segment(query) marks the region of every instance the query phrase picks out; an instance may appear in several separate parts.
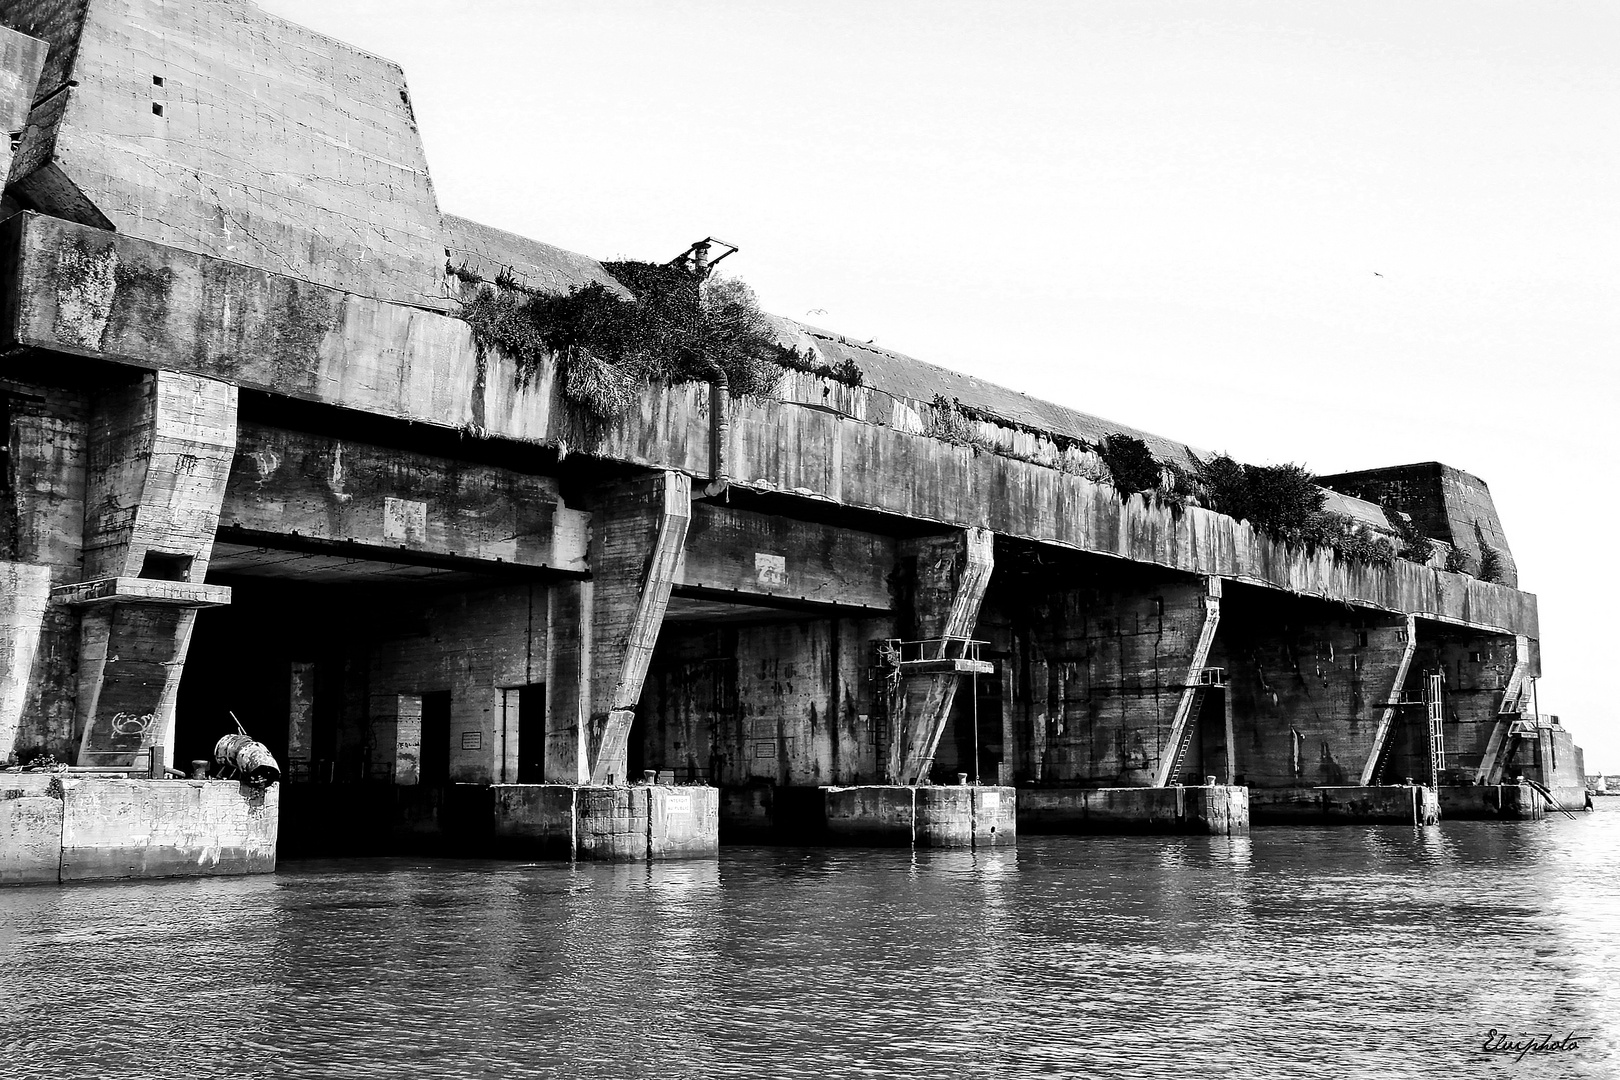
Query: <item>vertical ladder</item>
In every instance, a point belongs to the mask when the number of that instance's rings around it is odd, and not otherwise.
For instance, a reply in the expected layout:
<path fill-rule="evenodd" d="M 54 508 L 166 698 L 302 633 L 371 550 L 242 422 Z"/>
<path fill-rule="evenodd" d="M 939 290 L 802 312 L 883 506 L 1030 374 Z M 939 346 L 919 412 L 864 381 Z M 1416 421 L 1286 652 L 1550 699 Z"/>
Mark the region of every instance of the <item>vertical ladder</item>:
<path fill-rule="evenodd" d="M 1443 769 L 1445 753 L 1443 731 L 1444 712 L 1442 699 L 1444 682 L 1442 674 L 1430 674 L 1428 678 L 1427 708 L 1429 737 L 1430 786 L 1438 788 Z"/>
<path fill-rule="evenodd" d="M 1170 783 L 1174 784 L 1180 780 L 1184 761 L 1189 747 L 1196 736 L 1199 729 L 1198 721 L 1207 692 L 1206 684 L 1200 684 L 1195 688 L 1188 714 L 1180 739 L 1174 750 L 1171 766 L 1167 774 Z"/>

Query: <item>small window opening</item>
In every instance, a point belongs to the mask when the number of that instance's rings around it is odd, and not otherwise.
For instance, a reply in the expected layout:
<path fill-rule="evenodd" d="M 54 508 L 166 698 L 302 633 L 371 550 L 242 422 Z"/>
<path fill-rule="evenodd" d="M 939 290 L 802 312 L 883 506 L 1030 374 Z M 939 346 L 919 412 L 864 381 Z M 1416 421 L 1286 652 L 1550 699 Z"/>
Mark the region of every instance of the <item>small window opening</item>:
<path fill-rule="evenodd" d="M 193 560 L 192 556 L 149 551 L 145 555 L 139 577 L 146 579 L 168 581 L 188 581 Z"/>
<path fill-rule="evenodd" d="M 160 87 L 164 86 L 164 77 L 157 75 L 152 75 L 153 86 Z"/>
<path fill-rule="evenodd" d="M 161 117 L 164 113 L 163 105 L 159 103 L 155 102 L 152 105 L 153 114 Z"/>

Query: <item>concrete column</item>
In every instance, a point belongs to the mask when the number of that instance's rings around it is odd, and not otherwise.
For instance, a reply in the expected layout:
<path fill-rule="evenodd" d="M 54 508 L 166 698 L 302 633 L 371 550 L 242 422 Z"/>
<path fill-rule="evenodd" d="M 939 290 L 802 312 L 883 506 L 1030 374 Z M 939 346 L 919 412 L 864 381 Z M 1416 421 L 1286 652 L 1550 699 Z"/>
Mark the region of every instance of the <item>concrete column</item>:
<path fill-rule="evenodd" d="M 607 784 L 610 777 L 624 780 L 628 736 L 682 556 L 691 513 L 691 480 L 683 474 L 667 471 L 658 477 L 630 482 L 602 492 L 593 513 L 590 549 L 593 580 L 590 622 L 589 780 L 593 784 Z"/>
<path fill-rule="evenodd" d="M 0 762 L 8 759 L 14 751 L 30 683 L 51 589 L 51 570 L 49 566 L 0 561 Z"/>
<path fill-rule="evenodd" d="M 287 767 L 289 775 L 296 769 L 309 770 L 313 756 L 313 729 L 315 674 L 315 664 L 311 661 L 292 661 L 289 667 L 289 712 L 287 738 Z"/>
<path fill-rule="evenodd" d="M 172 749 L 173 708 L 197 606 L 228 602 L 228 591 L 203 585 L 235 445 L 237 388 L 206 378 L 159 371 L 101 393 L 93 403 L 84 527 L 84 582 L 54 590 L 59 600 L 82 607 L 78 695 L 81 764 L 128 763 L 138 749 L 156 744 Z"/>
<path fill-rule="evenodd" d="M 912 632 L 917 640 L 973 635 L 994 564 L 992 532 L 982 529 L 971 529 L 946 537 L 930 537 L 910 542 L 902 557 L 915 565 L 911 584 Z M 891 725 L 888 773 L 896 784 L 916 784 L 926 777 L 950 714 L 961 675 L 945 673 L 906 677 L 897 697 L 897 715 Z"/>
<path fill-rule="evenodd" d="M 374 771 L 382 772 L 384 767 L 391 767 L 393 783 L 409 787 L 420 783 L 420 756 L 422 736 L 422 700 L 420 695 L 373 695 L 371 707 L 371 722 L 374 741 L 371 763 Z"/>
<path fill-rule="evenodd" d="M 592 582 L 572 581 L 550 587 L 547 606 L 545 751 L 544 756 L 544 779 L 549 784 L 587 784 L 590 778 L 588 736 L 591 707 L 591 617 L 594 587 Z"/>

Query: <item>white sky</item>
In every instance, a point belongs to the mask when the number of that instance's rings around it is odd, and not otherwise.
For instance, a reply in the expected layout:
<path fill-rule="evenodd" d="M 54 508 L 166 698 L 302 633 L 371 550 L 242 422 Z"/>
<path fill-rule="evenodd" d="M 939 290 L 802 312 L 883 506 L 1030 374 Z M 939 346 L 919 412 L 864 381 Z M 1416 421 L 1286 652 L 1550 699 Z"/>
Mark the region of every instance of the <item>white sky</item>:
<path fill-rule="evenodd" d="M 1439 459 L 1490 483 L 1526 587 L 1541 597 L 1544 711 L 1559 713 L 1586 749 L 1588 771 L 1620 771 L 1620 741 L 1606 693 L 1618 645 L 1606 625 L 1620 603 L 1614 482 L 1620 302 L 1620 6 L 1609 2 L 1154 0 L 1074 2 L 602 2 L 261 0 L 263 7 L 404 65 L 442 209 L 597 257 L 669 258 L 707 234 L 742 246 L 725 268 L 752 284 L 765 307 L 1090 412 L 1260 463 L 1294 460 L 1321 472 Z"/>

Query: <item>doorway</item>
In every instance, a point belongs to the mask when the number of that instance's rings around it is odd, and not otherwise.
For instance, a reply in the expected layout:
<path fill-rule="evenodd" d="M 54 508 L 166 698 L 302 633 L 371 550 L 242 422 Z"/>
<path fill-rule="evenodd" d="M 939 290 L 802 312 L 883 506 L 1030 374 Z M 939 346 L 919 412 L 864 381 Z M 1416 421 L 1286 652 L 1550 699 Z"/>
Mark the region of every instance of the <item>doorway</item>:
<path fill-rule="evenodd" d="M 430 786 L 444 786 L 449 784 L 451 709 L 451 696 L 449 691 L 434 691 L 422 693 L 421 740 L 419 763 L 419 783 Z"/>
<path fill-rule="evenodd" d="M 518 721 L 517 725 L 518 753 L 516 782 L 520 784 L 539 784 L 545 781 L 545 712 L 546 704 L 545 683 L 520 686 L 518 693 Z"/>

